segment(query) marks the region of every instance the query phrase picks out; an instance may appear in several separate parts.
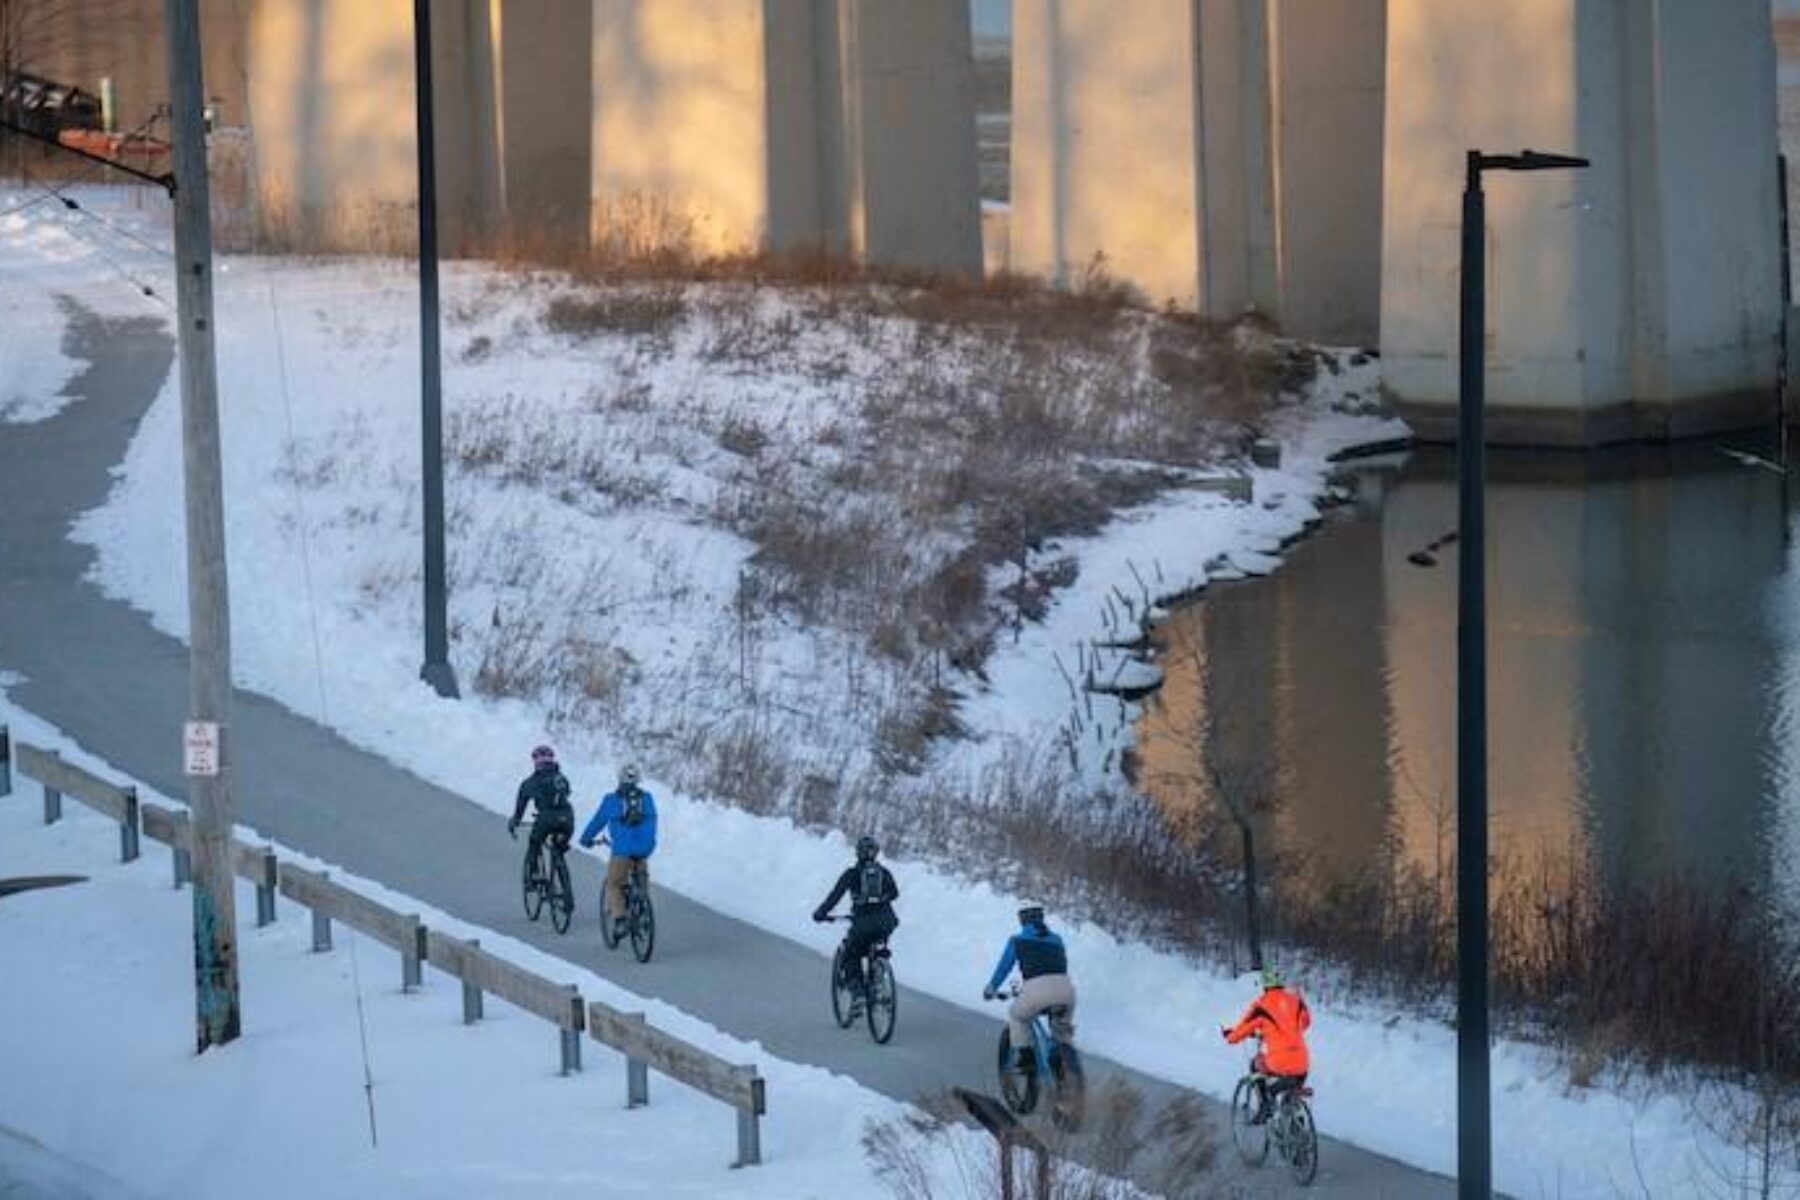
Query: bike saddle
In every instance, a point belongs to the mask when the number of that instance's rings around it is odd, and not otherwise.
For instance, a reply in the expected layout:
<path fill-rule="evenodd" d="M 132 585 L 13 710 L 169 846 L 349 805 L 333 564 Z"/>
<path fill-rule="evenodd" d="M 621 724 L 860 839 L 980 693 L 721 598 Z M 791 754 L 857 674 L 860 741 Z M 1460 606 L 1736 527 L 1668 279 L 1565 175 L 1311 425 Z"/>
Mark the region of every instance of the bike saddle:
<path fill-rule="evenodd" d="M 870 948 L 869 953 L 870 957 L 877 958 L 891 958 L 891 952 L 886 943 L 876 943 Z"/>

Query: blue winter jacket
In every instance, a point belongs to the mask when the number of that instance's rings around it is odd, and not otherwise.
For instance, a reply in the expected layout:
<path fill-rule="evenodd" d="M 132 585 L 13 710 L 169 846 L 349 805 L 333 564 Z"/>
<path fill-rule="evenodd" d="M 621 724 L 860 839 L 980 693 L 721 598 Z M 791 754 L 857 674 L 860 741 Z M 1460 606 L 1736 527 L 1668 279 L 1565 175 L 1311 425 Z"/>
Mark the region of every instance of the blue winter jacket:
<path fill-rule="evenodd" d="M 653 797 L 648 791 L 639 790 L 642 803 L 642 820 L 636 826 L 625 823 L 625 802 L 617 791 L 604 796 L 597 811 L 586 826 L 580 839 L 582 846 L 591 846 L 602 830 L 608 835 L 614 856 L 634 858 L 649 858 L 656 848 L 657 817 Z"/>
<path fill-rule="evenodd" d="M 1061 938 L 1045 926 L 1038 925 L 1023 928 L 1008 940 L 987 987 L 989 992 L 997 992 L 1016 964 L 1025 980 L 1043 975 L 1067 974 L 1066 952 Z"/>

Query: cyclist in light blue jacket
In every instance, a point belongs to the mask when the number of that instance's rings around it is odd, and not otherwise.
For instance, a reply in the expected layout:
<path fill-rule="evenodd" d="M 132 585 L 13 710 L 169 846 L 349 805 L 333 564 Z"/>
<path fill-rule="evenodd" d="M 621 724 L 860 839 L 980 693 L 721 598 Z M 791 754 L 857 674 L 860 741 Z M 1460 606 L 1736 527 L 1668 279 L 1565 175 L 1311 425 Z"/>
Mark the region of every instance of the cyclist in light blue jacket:
<path fill-rule="evenodd" d="M 648 861 L 657 847 L 657 816 L 652 794 L 640 787 L 641 775 L 636 765 L 626 765 L 621 771 L 617 789 L 603 797 L 598 809 L 583 831 L 580 842 L 584 848 L 591 848 L 603 830 L 612 848 L 605 881 L 607 913 L 613 914 L 614 937 L 623 935 L 626 909 L 624 885 L 634 863 L 642 864 L 644 884 L 648 884 Z"/>

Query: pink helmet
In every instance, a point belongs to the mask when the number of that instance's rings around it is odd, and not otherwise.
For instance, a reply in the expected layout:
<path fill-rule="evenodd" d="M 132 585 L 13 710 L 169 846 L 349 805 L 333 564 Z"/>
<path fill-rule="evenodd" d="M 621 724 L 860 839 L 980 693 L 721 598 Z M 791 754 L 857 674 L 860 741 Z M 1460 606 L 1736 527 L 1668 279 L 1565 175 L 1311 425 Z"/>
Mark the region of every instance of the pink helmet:
<path fill-rule="evenodd" d="M 554 751 L 548 744 L 540 744 L 531 751 L 531 756 L 534 766 L 554 765 L 556 760 Z"/>

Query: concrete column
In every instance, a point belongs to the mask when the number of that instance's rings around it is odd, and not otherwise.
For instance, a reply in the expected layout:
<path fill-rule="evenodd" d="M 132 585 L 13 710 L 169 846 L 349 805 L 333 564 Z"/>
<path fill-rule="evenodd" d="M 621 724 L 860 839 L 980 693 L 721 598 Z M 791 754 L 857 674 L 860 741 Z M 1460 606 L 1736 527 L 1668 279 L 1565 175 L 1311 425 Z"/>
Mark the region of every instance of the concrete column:
<path fill-rule="evenodd" d="M 1269 0 L 1274 177 L 1279 256 L 1277 314 L 1285 331 L 1327 344 L 1378 345 L 1381 271 L 1383 119 L 1385 95 L 1386 16 L 1389 0 Z"/>
<path fill-rule="evenodd" d="M 970 13 L 966 0 L 837 0 L 838 29 L 852 126 L 846 193 L 859 235 L 851 241 L 853 251 L 865 261 L 976 274 L 981 270 L 979 180 L 974 119 L 974 83 Z"/>
<path fill-rule="evenodd" d="M 525 250 L 581 249 L 587 244 L 591 179 L 592 32 L 593 0 L 490 0 L 496 100 L 499 184 L 507 236 Z"/>
<path fill-rule="evenodd" d="M 1252 308 L 1273 312 L 1278 304 L 1278 247 L 1271 139 L 1270 0 L 1016 0 L 1014 18 L 1011 267 L 1073 285 L 1097 268 L 1132 286 L 1151 304 L 1169 302 L 1210 315 L 1232 317 Z"/>
<path fill-rule="evenodd" d="M 252 7 L 247 42 L 248 106 L 255 143 L 259 200 L 270 232 L 280 240 L 305 249 L 404 249 L 416 244 L 416 155 L 411 6 L 394 0 L 312 0 L 307 4 L 261 3 Z M 436 0 L 433 10 L 437 153 L 442 244 L 446 253 L 459 253 L 492 228 L 499 192 L 489 0 Z"/>
<path fill-rule="evenodd" d="M 1758 422 L 1771 416 L 1780 309 L 1773 53 L 1768 8 L 1756 0 L 1521 0 L 1501 6 L 1477 0 L 1393 0 L 1389 8 L 1381 332 L 1386 387 L 1426 436 L 1449 436 L 1455 423 L 1459 204 L 1465 150 L 1561 149 L 1593 158 L 1589 171 L 1488 176 L 1488 395 L 1491 437 L 1500 442 L 1587 444 L 1636 437 L 1673 437 Z"/>
<path fill-rule="evenodd" d="M 1139 289 L 1153 304 L 1168 301 L 1191 308 L 1201 303 L 1197 74 L 1199 16 L 1195 0 L 1134 0 L 1123 13 L 1120 0 L 1014 0 L 1012 185 L 1009 259 L 1012 269 L 1074 287 L 1096 268 Z"/>
<path fill-rule="evenodd" d="M 980 253 L 969 14 L 963 0 L 913 0 L 902 7 L 883 0 L 593 0 L 593 201 L 594 239 L 624 253 L 667 247 L 705 255 L 815 247 L 892 265 L 979 271 Z"/>

